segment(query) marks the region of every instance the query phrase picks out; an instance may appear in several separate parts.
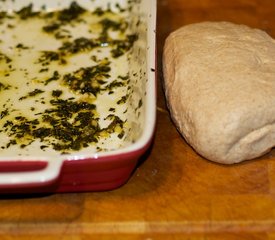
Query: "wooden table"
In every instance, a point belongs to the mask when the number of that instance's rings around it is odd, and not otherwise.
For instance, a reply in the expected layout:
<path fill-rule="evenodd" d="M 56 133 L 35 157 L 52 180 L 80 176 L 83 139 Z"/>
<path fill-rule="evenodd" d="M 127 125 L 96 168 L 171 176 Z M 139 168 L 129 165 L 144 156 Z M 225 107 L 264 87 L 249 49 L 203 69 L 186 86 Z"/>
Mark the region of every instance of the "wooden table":
<path fill-rule="evenodd" d="M 200 157 L 189 147 L 176 130 L 169 117 L 162 92 L 161 57 L 164 40 L 169 33 L 182 25 L 207 20 L 226 20 L 245 24 L 263 29 L 275 38 L 275 0 L 158 0 L 158 60 L 159 64 L 158 117 L 156 136 L 151 152 L 145 160 L 136 170 L 127 184 L 114 191 L 97 193 L 63 194 L 58 194 L 35 197 L 20 197 L 0 199 L 0 240 L 13 239 L 144 239 L 150 240 L 157 239 L 233 239 L 258 239 L 275 239 L 275 149 L 260 159 L 233 166 L 225 166 L 212 163 Z"/>

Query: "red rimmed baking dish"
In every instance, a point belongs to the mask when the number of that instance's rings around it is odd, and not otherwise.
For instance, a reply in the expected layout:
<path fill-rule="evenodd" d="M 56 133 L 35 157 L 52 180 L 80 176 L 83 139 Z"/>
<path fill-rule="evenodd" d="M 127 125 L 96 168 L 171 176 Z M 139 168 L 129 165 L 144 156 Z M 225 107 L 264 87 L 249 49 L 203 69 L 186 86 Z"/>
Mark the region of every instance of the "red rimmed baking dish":
<path fill-rule="evenodd" d="M 71 192 L 112 190 L 126 183 L 138 162 L 150 145 L 154 134 L 156 114 L 155 45 L 156 1 L 101 1 L 28 1 L 7 1 L 1 3 L 0 29 L 5 32 L 0 39 L 0 63 L 1 103 L 2 107 L 0 125 L 1 123 L 0 186 L 0 193 Z M 96 125 L 95 140 L 88 143 L 79 143 L 83 148 L 64 149 L 71 144 L 59 144 L 59 140 L 75 139 L 57 124 L 58 121 L 78 130 L 81 121 L 79 116 L 86 116 L 91 109 L 89 121 Z M 97 92 L 89 92 L 92 84 L 87 81 L 81 85 L 79 81 L 87 77 L 92 71 L 96 72 L 97 85 L 102 84 Z M 44 33 L 36 33 L 32 26 L 41 24 L 40 11 L 48 15 L 47 24 L 43 26 Z M 49 124 L 52 112 L 59 117 L 51 129 L 40 124 Z M 100 33 L 101 38 L 106 37 L 105 42 L 91 42 L 85 40 L 95 38 Z M 88 14 L 93 13 L 95 18 L 87 20 L 79 17 L 82 13 Z M 77 136 L 91 134 L 87 124 Z M 55 40 L 41 38 L 41 34 L 53 34 Z M 14 78 L 27 79 L 12 84 Z M 53 15 L 58 19 L 58 23 L 50 22 Z M 22 29 L 14 21 L 23 21 Z M 23 33 L 28 37 L 19 40 L 20 33 Z M 75 110 L 81 102 L 81 114 Z M 114 60 L 108 61 L 107 56 L 110 52 Z M 81 34 L 86 31 L 89 36 L 84 38 Z M 50 138 L 58 131 L 59 135 L 54 139 Z M 56 49 L 62 50 L 58 55 L 54 55 Z M 71 119 L 66 119 L 65 114 L 70 114 Z M 98 69 L 103 70 L 103 74 L 98 74 Z M 69 125 L 73 122 L 77 122 L 77 126 Z M 116 110 L 113 103 L 120 105 Z M 37 47 L 30 45 L 39 42 Z M 123 42 L 126 36 L 128 43 Z M 69 87 L 68 93 L 63 90 Z M 42 63 L 38 68 L 37 62 Z M 84 104 L 84 99 L 89 99 Z M 7 15 L 9 20 L 5 22 Z M 65 101 L 68 105 L 62 105 Z M 29 29 L 30 35 L 26 34 Z M 127 84 L 122 83 L 127 80 Z"/>

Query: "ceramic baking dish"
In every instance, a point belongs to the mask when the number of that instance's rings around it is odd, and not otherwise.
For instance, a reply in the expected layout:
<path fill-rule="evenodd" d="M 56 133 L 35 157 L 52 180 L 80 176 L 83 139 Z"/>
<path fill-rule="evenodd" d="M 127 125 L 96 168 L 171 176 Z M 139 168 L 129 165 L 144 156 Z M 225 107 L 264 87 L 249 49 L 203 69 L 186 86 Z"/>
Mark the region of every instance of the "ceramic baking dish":
<path fill-rule="evenodd" d="M 156 0 L 149 0 L 99 0 L 91 1 L 83 0 L 73 1 L 39 0 L 35 1 L 19 0 L 7 0 L 0 3 L 0 107 L 0 149 L 0 193 L 72 192 L 112 190 L 126 183 L 139 161 L 150 145 L 154 133 L 156 113 L 155 46 Z"/>

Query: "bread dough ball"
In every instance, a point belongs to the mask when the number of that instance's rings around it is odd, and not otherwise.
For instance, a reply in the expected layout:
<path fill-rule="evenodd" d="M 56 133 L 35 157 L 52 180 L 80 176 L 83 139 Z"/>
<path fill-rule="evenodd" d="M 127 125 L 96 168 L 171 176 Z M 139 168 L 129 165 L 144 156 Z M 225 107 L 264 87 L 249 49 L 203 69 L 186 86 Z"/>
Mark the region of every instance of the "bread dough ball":
<path fill-rule="evenodd" d="M 173 121 L 188 143 L 202 156 L 213 161 L 226 164 L 236 163 L 261 156 L 271 150 L 275 145 L 275 41 L 266 33 L 260 30 L 227 22 L 203 22 L 185 26 L 170 34 L 165 42 L 163 60 L 164 86 L 167 102 Z"/>

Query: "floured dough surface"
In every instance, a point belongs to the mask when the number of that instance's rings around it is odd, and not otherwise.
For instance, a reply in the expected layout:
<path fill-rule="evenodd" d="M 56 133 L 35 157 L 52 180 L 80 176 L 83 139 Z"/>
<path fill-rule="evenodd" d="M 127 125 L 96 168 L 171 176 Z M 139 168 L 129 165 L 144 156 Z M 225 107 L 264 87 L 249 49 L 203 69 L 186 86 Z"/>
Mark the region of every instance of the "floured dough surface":
<path fill-rule="evenodd" d="M 228 164 L 235 163 L 259 157 L 272 149 L 275 145 L 275 41 L 265 32 L 242 25 L 225 22 L 204 22 L 185 26 L 170 34 L 165 43 L 163 61 L 165 92 L 171 115 L 178 129 L 187 141 L 199 154 L 208 159 L 216 162 Z"/>

